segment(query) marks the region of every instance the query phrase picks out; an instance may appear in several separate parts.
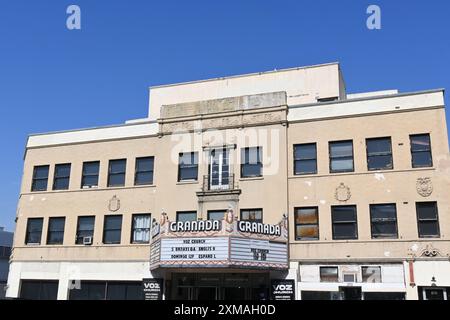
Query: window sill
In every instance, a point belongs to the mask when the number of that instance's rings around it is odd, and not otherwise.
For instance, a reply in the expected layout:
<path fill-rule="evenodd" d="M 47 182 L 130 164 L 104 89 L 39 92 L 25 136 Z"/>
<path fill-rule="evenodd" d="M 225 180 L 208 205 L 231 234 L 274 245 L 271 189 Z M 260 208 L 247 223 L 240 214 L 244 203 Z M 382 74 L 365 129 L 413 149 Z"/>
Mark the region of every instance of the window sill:
<path fill-rule="evenodd" d="M 247 181 L 260 180 L 264 180 L 264 176 L 258 176 L 254 177 L 243 177 L 239 178 L 239 181 Z"/>
<path fill-rule="evenodd" d="M 193 184 L 197 184 L 200 182 L 197 180 L 186 180 L 184 181 L 179 181 L 175 184 L 180 185 L 186 185 Z"/>

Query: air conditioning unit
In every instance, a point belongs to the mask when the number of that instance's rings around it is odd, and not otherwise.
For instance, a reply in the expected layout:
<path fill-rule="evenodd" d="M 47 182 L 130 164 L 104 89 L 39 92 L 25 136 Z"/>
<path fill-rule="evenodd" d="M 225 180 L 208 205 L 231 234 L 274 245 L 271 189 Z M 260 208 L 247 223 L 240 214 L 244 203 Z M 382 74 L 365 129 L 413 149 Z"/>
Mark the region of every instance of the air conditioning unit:
<path fill-rule="evenodd" d="M 86 245 L 91 245 L 92 243 L 92 239 L 93 241 L 92 237 L 83 237 L 83 244 Z"/>
<path fill-rule="evenodd" d="M 357 282 L 356 279 L 356 274 L 352 273 L 344 273 L 343 276 L 343 282 L 352 283 Z"/>

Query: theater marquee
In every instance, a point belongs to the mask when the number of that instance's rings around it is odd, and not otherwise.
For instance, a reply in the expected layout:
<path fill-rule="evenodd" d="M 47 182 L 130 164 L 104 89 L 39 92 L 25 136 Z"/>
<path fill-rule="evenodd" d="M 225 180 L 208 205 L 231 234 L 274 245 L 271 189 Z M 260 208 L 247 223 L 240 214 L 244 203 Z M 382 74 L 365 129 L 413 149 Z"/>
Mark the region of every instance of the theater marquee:
<path fill-rule="evenodd" d="M 168 220 L 167 215 L 163 214 L 160 223 L 154 223 L 152 230 L 152 239 L 150 257 L 150 263 L 151 269 L 161 268 L 212 267 L 288 269 L 287 226 L 287 218 L 283 217 L 279 224 L 274 225 L 245 221 L 238 221 L 230 209 L 221 220 L 204 221 L 172 222 Z"/>

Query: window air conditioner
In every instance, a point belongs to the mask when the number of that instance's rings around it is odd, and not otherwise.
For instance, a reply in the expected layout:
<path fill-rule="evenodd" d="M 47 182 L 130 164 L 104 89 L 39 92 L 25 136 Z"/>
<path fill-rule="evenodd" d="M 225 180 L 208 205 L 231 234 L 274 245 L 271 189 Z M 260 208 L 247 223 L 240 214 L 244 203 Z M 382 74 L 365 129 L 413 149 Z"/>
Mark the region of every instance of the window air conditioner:
<path fill-rule="evenodd" d="M 86 245 L 91 245 L 92 243 L 92 237 L 83 237 L 83 244 Z"/>
<path fill-rule="evenodd" d="M 352 273 L 344 273 L 343 276 L 344 283 L 345 282 L 351 283 L 356 282 L 356 274 Z"/>

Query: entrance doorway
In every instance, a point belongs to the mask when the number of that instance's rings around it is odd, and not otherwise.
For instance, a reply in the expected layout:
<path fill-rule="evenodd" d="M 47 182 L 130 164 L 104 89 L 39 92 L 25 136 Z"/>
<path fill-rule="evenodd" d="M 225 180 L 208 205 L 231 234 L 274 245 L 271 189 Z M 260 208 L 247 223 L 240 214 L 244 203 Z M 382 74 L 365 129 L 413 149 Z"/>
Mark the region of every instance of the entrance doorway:
<path fill-rule="evenodd" d="M 435 287 L 426 287 L 422 288 L 422 299 L 425 300 L 448 300 L 447 292 L 447 288 Z"/>
<path fill-rule="evenodd" d="M 362 288 L 360 287 L 340 287 L 339 289 L 341 297 L 341 300 L 361 300 L 362 298 Z"/>
<path fill-rule="evenodd" d="M 201 274 L 187 273 L 173 273 L 169 297 L 173 300 L 269 300 L 269 273 L 257 273 L 253 274 L 241 273 L 224 273 L 220 274 L 214 273 L 205 273 Z"/>

